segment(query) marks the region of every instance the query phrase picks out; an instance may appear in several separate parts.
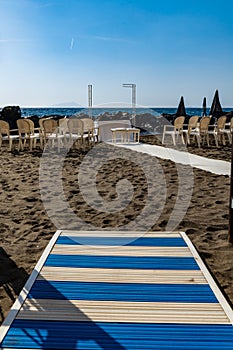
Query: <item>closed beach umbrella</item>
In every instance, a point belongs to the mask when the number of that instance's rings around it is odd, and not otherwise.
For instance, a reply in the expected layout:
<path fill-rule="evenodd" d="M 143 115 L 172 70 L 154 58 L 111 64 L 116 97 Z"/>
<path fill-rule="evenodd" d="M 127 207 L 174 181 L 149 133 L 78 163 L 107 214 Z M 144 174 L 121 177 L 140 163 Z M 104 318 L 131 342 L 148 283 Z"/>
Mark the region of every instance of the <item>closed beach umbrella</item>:
<path fill-rule="evenodd" d="M 219 97 L 218 90 L 216 90 L 213 100 L 210 110 L 210 115 L 214 117 L 218 117 L 222 115 L 223 113 L 223 112 L 220 102 Z"/>
<path fill-rule="evenodd" d="M 206 113 L 206 107 L 207 109 L 206 102 L 206 97 L 204 97 L 202 106 L 203 112 L 202 110 L 202 115 L 204 116 L 208 115 Z"/>
<path fill-rule="evenodd" d="M 186 109 L 185 111 L 184 99 L 182 95 L 177 109 L 176 116 L 176 117 L 181 116 L 186 116 Z"/>

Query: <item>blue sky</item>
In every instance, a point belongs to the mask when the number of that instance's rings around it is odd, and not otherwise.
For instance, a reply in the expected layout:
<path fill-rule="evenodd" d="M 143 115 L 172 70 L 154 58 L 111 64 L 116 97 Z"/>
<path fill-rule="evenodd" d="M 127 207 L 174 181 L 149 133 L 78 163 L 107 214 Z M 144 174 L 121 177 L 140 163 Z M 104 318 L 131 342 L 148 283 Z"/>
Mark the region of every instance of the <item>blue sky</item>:
<path fill-rule="evenodd" d="M 10 105 L 31 106 L 46 106 L 73 101 L 83 106 L 88 105 L 87 90 L 88 83 L 93 85 L 93 106 L 127 104 L 131 102 L 131 90 L 122 87 L 123 83 L 137 83 L 137 104 L 141 106 L 177 106 L 182 94 L 184 97 L 186 106 L 201 106 L 203 97 L 207 96 L 207 105 L 211 104 L 215 90 L 219 90 L 220 99 L 223 107 L 233 107 L 233 2 L 229 0 L 162 0 L 136 0 L 132 1 L 108 0 L 0 0 L 0 71 L 1 83 L 0 106 Z"/>

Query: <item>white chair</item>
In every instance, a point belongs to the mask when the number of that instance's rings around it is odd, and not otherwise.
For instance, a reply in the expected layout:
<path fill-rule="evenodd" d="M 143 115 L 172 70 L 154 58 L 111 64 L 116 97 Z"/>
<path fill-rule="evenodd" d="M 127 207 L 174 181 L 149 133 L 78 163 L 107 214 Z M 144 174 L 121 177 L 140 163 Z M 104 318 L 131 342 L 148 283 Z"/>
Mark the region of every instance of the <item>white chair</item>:
<path fill-rule="evenodd" d="M 220 118 L 219 116 L 217 123 L 212 130 L 210 128 L 208 131 L 208 136 L 213 136 L 215 141 L 216 146 L 218 147 L 218 142 L 222 140 L 222 144 L 225 145 L 225 140 L 224 133 L 225 125 L 227 117 L 225 116 L 221 116 Z"/>
<path fill-rule="evenodd" d="M 83 131 L 84 135 L 87 134 L 88 134 L 88 143 L 93 142 L 94 144 L 99 141 L 99 128 L 95 126 L 95 125 L 94 121 L 90 118 L 81 118 L 81 119 L 83 123 Z"/>
<path fill-rule="evenodd" d="M 67 148 L 67 147 L 69 140 L 69 135 L 68 122 L 68 118 L 62 118 L 58 120 L 58 124 L 59 132 L 60 135 L 63 135 L 62 139 L 65 147 Z"/>
<path fill-rule="evenodd" d="M 38 139 L 40 142 L 40 147 L 42 150 L 42 142 L 41 135 L 38 131 L 38 133 L 35 133 L 33 120 L 28 119 L 18 119 L 17 122 L 19 137 L 19 150 L 21 149 L 23 150 L 28 140 L 29 142 L 30 151 L 32 151 L 33 146 L 35 149 L 36 145 Z"/>
<path fill-rule="evenodd" d="M 60 149 L 63 145 L 64 137 L 65 139 L 64 135 L 59 133 L 59 129 L 57 121 L 53 119 L 43 119 L 42 122 L 42 133 L 43 131 L 44 145 L 47 141 L 49 146 L 49 147 L 53 148 L 55 144 L 56 142 L 57 144 L 58 152 L 60 152 Z"/>
<path fill-rule="evenodd" d="M 80 145 L 84 145 L 85 148 L 85 141 L 89 142 L 88 141 L 89 137 L 88 133 L 84 134 L 84 125 L 81 119 L 75 118 L 70 118 L 68 121 L 69 138 L 70 148 L 73 144 L 75 146 L 78 142 Z"/>
<path fill-rule="evenodd" d="M 209 145 L 209 138 L 208 129 L 210 121 L 210 117 L 206 116 L 202 118 L 201 118 L 200 122 L 196 129 L 190 131 L 189 136 L 189 141 L 192 135 L 197 140 L 198 146 L 200 149 L 201 141 L 203 145 L 206 139 L 208 147 Z"/>
<path fill-rule="evenodd" d="M 3 141 L 8 141 L 9 145 L 9 149 L 11 152 L 12 148 L 14 139 L 15 140 L 19 140 L 19 135 L 17 134 L 18 135 L 9 134 L 12 132 L 17 130 L 10 130 L 10 127 L 8 122 L 1 120 L 0 121 L 0 148 L 2 145 Z"/>
<path fill-rule="evenodd" d="M 172 138 L 173 144 L 176 145 L 176 143 L 178 140 L 179 137 L 184 145 L 183 128 L 183 126 L 185 118 L 184 116 L 181 116 L 176 118 L 173 125 L 167 124 L 169 125 L 164 125 L 164 127 L 162 139 L 162 144 L 166 143 L 165 142 L 165 137 L 166 135 L 170 135 Z"/>
<path fill-rule="evenodd" d="M 226 135 L 228 139 L 230 145 L 231 143 L 232 145 L 232 140 L 233 124 L 233 116 L 230 121 L 229 125 L 225 124 L 225 127 L 223 131 L 222 131 L 224 135 Z"/>
<path fill-rule="evenodd" d="M 183 133 L 186 137 L 186 144 L 190 144 L 190 133 L 191 133 L 196 130 L 197 130 L 197 126 L 199 118 L 199 116 L 193 116 L 189 118 L 189 123 L 188 121 L 187 129 L 183 129 Z"/>

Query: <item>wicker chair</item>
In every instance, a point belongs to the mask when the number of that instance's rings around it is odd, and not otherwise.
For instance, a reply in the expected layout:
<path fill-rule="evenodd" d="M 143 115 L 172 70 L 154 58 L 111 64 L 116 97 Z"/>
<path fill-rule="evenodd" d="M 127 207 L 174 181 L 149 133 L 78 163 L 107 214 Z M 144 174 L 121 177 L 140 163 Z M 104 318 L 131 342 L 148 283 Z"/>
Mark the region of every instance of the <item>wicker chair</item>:
<path fill-rule="evenodd" d="M 222 144 L 225 145 L 225 138 L 224 133 L 225 125 L 227 117 L 226 116 L 222 116 L 218 119 L 217 123 L 212 130 L 208 130 L 208 135 L 214 137 L 215 143 L 217 147 L 219 146 L 218 142 L 221 141 L 222 141 Z"/>
<path fill-rule="evenodd" d="M 78 143 L 85 146 L 85 140 L 89 141 L 88 140 L 89 136 L 88 134 L 84 134 L 84 124 L 82 120 L 77 118 L 70 118 L 68 121 L 69 138 L 70 148 L 73 144 L 74 146 Z"/>
<path fill-rule="evenodd" d="M 48 146 L 52 148 L 55 146 L 55 142 L 57 145 L 58 151 L 59 153 L 62 146 L 63 146 L 63 142 L 65 138 L 64 134 L 60 133 L 59 134 L 59 129 L 57 121 L 54 119 L 46 119 L 42 120 L 42 129 L 44 144 L 48 143 Z"/>
<path fill-rule="evenodd" d="M 0 121 L 0 148 L 2 145 L 3 141 L 7 141 L 9 144 L 9 149 L 11 152 L 13 145 L 13 141 L 15 140 L 19 140 L 19 135 L 12 135 L 9 133 L 13 130 L 10 130 L 10 127 L 8 122 L 1 120 Z"/>
<path fill-rule="evenodd" d="M 164 144 L 165 139 L 165 135 L 170 135 L 172 138 L 174 146 L 175 144 L 176 146 L 176 141 L 178 141 L 179 136 L 183 144 L 186 142 L 184 142 L 183 131 L 183 126 L 185 118 L 184 116 L 179 116 L 181 117 L 177 117 L 174 121 L 174 125 L 164 125 L 164 127 L 162 139 L 162 144 Z"/>
<path fill-rule="evenodd" d="M 195 139 L 196 138 L 198 145 L 199 149 L 202 141 L 203 146 L 206 139 L 208 145 L 209 147 L 209 138 L 208 129 L 210 121 L 210 117 L 206 116 L 201 119 L 199 124 L 197 128 L 194 130 L 190 131 L 189 136 L 190 139 L 193 135 Z"/>
<path fill-rule="evenodd" d="M 183 129 L 183 133 L 186 137 L 186 144 L 190 144 L 190 133 L 196 130 L 197 129 L 198 119 L 199 121 L 199 116 L 193 116 L 191 117 L 190 117 L 188 122 L 187 129 Z"/>
<path fill-rule="evenodd" d="M 87 134 L 88 134 L 88 142 L 94 142 L 92 143 L 98 142 L 99 138 L 99 128 L 96 128 L 92 119 L 88 118 L 81 118 L 81 119 L 83 123 L 83 128 L 84 135 Z"/>
<path fill-rule="evenodd" d="M 233 123 L 233 117 L 232 117 L 229 124 L 225 124 L 225 128 L 222 130 L 221 129 L 221 133 L 223 133 L 224 141 L 225 143 L 225 135 L 227 136 L 230 146 L 232 143 L 232 139 Z"/>
<path fill-rule="evenodd" d="M 29 119 L 18 119 L 17 122 L 19 137 L 19 150 L 21 149 L 23 150 L 26 145 L 27 141 L 29 141 L 29 143 L 30 151 L 32 151 L 33 146 L 35 149 L 36 145 L 38 139 L 40 142 L 40 147 L 42 150 L 42 142 L 41 135 L 38 131 L 38 133 L 35 133 L 34 126 L 34 122 Z"/>

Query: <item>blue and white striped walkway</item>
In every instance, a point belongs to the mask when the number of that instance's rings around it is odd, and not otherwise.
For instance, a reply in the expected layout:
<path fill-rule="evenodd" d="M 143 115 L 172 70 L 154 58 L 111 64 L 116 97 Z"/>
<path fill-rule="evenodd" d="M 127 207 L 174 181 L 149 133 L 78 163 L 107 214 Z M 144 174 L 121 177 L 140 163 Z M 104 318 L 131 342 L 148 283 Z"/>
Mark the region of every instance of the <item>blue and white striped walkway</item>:
<path fill-rule="evenodd" d="M 106 350 L 125 349 L 156 349 L 160 350 L 177 349 L 193 350 L 206 349 L 218 350 L 233 349 L 233 312 L 209 273 L 186 234 L 181 232 L 168 233 L 164 232 L 133 232 L 91 231 L 87 232 L 65 231 L 57 231 L 43 254 L 20 295 L 0 329 L 0 349 L 102 349 Z"/>

